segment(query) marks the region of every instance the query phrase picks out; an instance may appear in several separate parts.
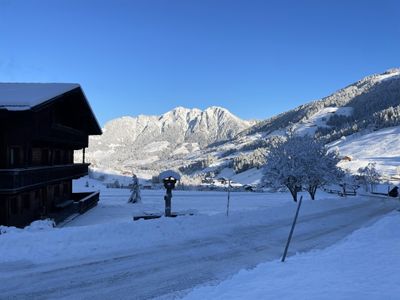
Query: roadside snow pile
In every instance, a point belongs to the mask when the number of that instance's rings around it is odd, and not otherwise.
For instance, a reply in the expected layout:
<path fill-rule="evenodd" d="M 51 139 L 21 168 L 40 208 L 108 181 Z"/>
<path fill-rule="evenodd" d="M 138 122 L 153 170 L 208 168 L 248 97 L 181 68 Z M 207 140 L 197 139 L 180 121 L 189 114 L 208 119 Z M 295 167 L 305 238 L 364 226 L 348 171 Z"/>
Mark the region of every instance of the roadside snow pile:
<path fill-rule="evenodd" d="M 388 299 L 399 299 L 400 292 L 399 277 L 398 273 L 400 269 L 400 234 L 400 214 L 395 212 L 382 219 L 370 227 L 361 229 L 357 231 L 340 243 L 320 251 L 314 251 L 290 257 L 284 264 L 278 261 L 262 264 L 250 271 L 241 271 L 232 278 L 221 283 L 216 286 L 207 286 L 193 290 L 185 299 Z"/>
<path fill-rule="evenodd" d="M 20 233 L 28 231 L 29 232 L 33 232 L 49 230 L 53 229 L 55 226 L 54 220 L 47 219 L 45 220 L 40 220 L 32 222 L 29 226 L 27 226 L 23 229 L 18 228 L 11 226 L 10 227 L 4 226 L 0 226 L 0 234 Z"/>
<path fill-rule="evenodd" d="M 21 229 L 14 227 L 10 226 L 12 227 L 4 226 L 0 226 L 0 235 L 8 233 L 19 232 Z"/>
<path fill-rule="evenodd" d="M 55 223 L 53 220 L 49 219 L 44 219 L 46 220 L 38 220 L 33 222 L 28 226 L 23 229 L 32 232 L 48 230 L 50 230 L 54 229 L 55 225 Z"/>

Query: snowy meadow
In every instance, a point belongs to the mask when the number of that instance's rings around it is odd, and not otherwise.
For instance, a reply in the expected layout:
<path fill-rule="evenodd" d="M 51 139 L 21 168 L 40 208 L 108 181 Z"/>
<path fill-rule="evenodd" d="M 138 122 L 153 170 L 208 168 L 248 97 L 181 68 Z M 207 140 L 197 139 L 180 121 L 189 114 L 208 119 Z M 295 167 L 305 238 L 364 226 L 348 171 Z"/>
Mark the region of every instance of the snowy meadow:
<path fill-rule="evenodd" d="M 173 191 L 172 210 L 176 212 L 192 212 L 192 216 L 133 221 L 133 217 L 145 213 L 162 213 L 164 208 L 164 190 L 142 190 L 142 203 L 135 204 L 127 203 L 130 193 L 128 189 L 116 189 L 106 188 L 97 181 L 84 178 L 75 182 L 75 191 L 101 189 L 101 200 L 95 208 L 66 222 L 63 226 L 54 228 L 45 222 L 38 222 L 24 229 L 8 228 L 0 236 L 0 277 L 4 284 L 0 291 L 4 295 L 17 296 L 23 299 L 29 295 L 41 298 L 89 299 L 96 295 L 104 299 L 132 299 L 132 292 L 139 298 L 165 297 L 169 299 L 186 296 L 190 299 L 249 299 L 269 295 L 273 298 L 292 299 L 297 293 L 288 287 L 292 282 L 296 289 L 301 289 L 301 278 L 310 287 L 301 291 L 300 299 L 322 299 L 325 292 L 331 293 L 337 284 L 343 289 L 335 294 L 335 299 L 351 299 L 345 297 L 357 295 L 357 290 L 352 290 L 349 281 L 358 284 L 361 290 L 368 286 L 363 295 L 370 295 L 374 300 L 384 287 L 393 285 L 391 279 L 375 290 L 371 284 L 374 278 L 363 281 L 356 276 L 372 276 L 375 271 L 383 275 L 396 272 L 396 263 L 390 263 L 397 255 L 393 250 L 399 247 L 399 241 L 391 232 L 399 226 L 398 200 L 367 196 L 343 197 L 318 191 L 316 200 L 310 200 L 308 194 L 300 193 L 304 198 L 287 261 L 283 264 L 279 263 L 297 205 L 292 201 L 290 193 L 231 192 L 229 216 L 226 215 L 227 205 L 227 192 Z M 372 225 L 371 229 L 363 229 L 346 239 L 354 230 Z M 390 216 L 374 225 L 381 216 L 391 212 Z M 50 278 L 55 288 L 50 289 L 45 283 Z M 369 261 L 369 273 L 365 271 L 364 259 Z M 321 273 L 326 280 L 322 282 L 316 282 Z M 387 257 L 380 260 L 374 257 L 385 253 Z M 76 272 L 80 273 L 79 284 L 75 276 Z M 365 248 L 370 238 L 372 246 Z M 21 288 L 20 282 L 30 283 Z M 385 237 L 379 244 L 378 237 Z"/>

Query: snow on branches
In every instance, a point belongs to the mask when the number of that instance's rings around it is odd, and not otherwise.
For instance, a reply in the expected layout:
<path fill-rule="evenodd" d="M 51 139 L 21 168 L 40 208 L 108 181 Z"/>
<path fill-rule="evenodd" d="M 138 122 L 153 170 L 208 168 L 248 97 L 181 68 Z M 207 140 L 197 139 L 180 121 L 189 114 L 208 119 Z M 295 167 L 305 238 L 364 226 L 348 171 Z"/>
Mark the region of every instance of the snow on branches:
<path fill-rule="evenodd" d="M 286 186 L 289 190 L 292 196 L 294 201 L 297 201 L 297 194 L 303 187 L 308 191 L 312 199 L 314 199 L 317 188 L 326 184 L 336 182 L 343 176 L 343 172 L 336 166 L 339 161 L 338 154 L 334 151 L 328 152 L 325 146 L 308 136 L 296 136 L 290 135 L 286 141 L 282 141 L 271 148 L 267 156 L 266 163 L 264 167 L 264 174 L 263 181 L 271 186 L 278 187 Z"/>
<path fill-rule="evenodd" d="M 130 199 L 129 197 L 128 203 L 141 203 L 141 197 L 139 181 L 138 177 L 134 174 L 132 174 L 132 179 L 131 194 Z"/>
<path fill-rule="evenodd" d="M 369 164 L 365 167 L 361 168 L 358 169 L 358 173 L 360 174 L 360 180 L 364 185 L 367 191 L 368 191 L 368 186 L 370 186 L 370 191 L 373 192 L 375 184 L 379 182 L 381 174 L 377 171 L 376 167 L 376 163 L 367 163 Z"/>

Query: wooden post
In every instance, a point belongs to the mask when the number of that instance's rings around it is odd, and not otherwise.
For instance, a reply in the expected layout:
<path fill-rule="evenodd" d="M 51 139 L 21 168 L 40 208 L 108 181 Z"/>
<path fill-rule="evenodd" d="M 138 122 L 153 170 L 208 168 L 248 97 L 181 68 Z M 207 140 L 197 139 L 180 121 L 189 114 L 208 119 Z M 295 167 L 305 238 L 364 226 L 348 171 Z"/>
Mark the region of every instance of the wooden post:
<path fill-rule="evenodd" d="M 292 225 L 289 235 L 286 245 L 283 255 L 282 260 L 280 261 L 284 262 L 286 257 L 289 246 L 294 230 L 296 223 L 303 197 L 301 196 L 300 200 L 299 200 L 296 212 Z"/>
<path fill-rule="evenodd" d="M 230 200 L 230 188 L 231 186 L 230 181 L 231 181 L 229 178 L 228 183 L 228 192 L 227 207 L 226 216 L 229 216 Z"/>
<path fill-rule="evenodd" d="M 165 204 L 165 217 L 170 217 L 171 215 L 171 205 L 172 193 L 171 189 L 167 189 L 166 195 L 164 196 Z"/>
<path fill-rule="evenodd" d="M 84 165 L 85 161 L 85 148 L 83 148 L 82 151 L 82 162 Z"/>

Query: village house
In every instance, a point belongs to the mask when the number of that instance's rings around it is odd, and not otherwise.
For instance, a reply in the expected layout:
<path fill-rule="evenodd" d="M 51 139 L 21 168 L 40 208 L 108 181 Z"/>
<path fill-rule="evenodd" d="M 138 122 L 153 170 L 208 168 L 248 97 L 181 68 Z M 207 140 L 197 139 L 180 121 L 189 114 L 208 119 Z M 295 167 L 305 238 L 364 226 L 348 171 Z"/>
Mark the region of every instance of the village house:
<path fill-rule="evenodd" d="M 100 135 L 102 131 L 79 84 L 33 83 L 0 83 L 0 225 L 23 227 L 40 218 L 53 218 L 57 223 L 75 213 L 82 213 L 97 204 L 99 197 L 99 192 L 84 193 L 72 193 L 72 180 L 87 175 L 89 163 L 85 163 L 85 149 L 88 145 L 88 135 Z M 74 163 L 74 150 L 83 150 L 81 163 Z"/>

